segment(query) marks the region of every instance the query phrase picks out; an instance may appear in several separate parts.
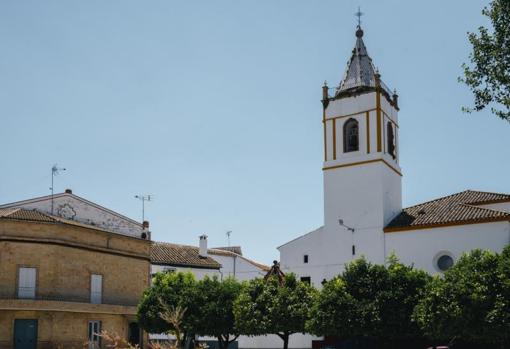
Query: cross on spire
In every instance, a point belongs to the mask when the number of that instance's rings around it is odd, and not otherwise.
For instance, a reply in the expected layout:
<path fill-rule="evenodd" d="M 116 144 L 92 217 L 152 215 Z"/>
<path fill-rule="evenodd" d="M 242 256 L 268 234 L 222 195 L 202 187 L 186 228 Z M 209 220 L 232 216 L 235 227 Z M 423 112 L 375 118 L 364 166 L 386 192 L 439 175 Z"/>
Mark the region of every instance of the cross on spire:
<path fill-rule="evenodd" d="M 362 13 L 359 6 L 358 5 L 358 10 L 355 14 L 356 17 L 358 17 L 358 28 L 360 28 L 361 24 L 361 16 L 365 15 L 363 14 L 365 13 Z"/>

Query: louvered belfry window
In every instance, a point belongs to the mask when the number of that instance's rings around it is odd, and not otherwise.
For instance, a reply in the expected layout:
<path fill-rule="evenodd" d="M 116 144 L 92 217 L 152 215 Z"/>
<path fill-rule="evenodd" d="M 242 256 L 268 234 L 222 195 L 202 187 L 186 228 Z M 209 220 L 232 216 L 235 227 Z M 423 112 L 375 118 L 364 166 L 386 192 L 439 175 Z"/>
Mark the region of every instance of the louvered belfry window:
<path fill-rule="evenodd" d="M 388 122 L 387 125 L 387 138 L 388 146 L 387 144 L 388 149 L 388 153 L 395 159 L 396 158 L 395 149 L 395 139 L 393 127 L 392 128 L 391 122 Z"/>
<path fill-rule="evenodd" d="M 354 119 L 350 119 L 344 123 L 344 128 L 343 132 L 344 140 L 344 152 L 351 152 L 359 150 L 359 129 L 358 122 Z"/>

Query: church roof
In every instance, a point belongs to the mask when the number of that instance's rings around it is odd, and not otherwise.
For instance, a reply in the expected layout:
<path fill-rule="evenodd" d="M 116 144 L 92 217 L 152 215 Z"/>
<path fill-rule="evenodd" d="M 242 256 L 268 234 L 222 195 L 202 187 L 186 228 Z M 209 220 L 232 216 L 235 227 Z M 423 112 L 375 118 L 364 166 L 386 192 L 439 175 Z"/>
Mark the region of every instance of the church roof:
<path fill-rule="evenodd" d="M 337 94 L 343 91 L 364 87 L 370 87 L 375 88 L 376 84 L 375 74 L 376 76 L 376 69 L 368 53 L 362 38 L 363 36 L 363 31 L 359 26 L 356 32 L 357 39 L 354 47 L 343 78 L 337 90 Z"/>
<path fill-rule="evenodd" d="M 176 266 L 201 268 L 214 269 L 220 269 L 221 265 L 217 261 L 210 257 L 201 257 L 199 254 L 199 247 L 169 243 L 159 242 L 154 242 L 151 246 L 151 263 L 156 264 L 160 264 Z"/>
<path fill-rule="evenodd" d="M 478 206 L 494 203 L 510 201 L 510 194 L 504 194 L 467 190 L 465 191 L 410 207 L 406 208 L 385 227 L 384 232 L 400 231 L 416 229 L 437 227 L 451 225 L 471 224 L 494 221 L 510 221 L 510 213 L 495 210 Z"/>
<path fill-rule="evenodd" d="M 359 25 L 356 31 L 356 42 L 352 52 L 351 58 L 349 59 L 345 73 L 335 93 L 334 99 L 374 91 L 377 89 L 377 81 L 378 71 L 369 55 L 363 40 L 363 36 L 364 32 Z M 379 84 L 380 90 L 390 103 L 396 105 L 396 101 L 394 96 L 396 93 L 391 91 L 384 83 L 381 79 L 379 74 Z"/>

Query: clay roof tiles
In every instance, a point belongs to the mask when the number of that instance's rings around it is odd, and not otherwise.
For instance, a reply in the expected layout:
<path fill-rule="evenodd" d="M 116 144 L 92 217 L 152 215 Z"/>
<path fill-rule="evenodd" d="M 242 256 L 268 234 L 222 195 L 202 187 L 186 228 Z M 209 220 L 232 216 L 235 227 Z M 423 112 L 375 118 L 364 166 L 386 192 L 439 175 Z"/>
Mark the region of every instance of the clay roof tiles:
<path fill-rule="evenodd" d="M 199 254 L 199 247 L 160 242 L 154 242 L 151 247 L 151 263 L 156 264 L 161 264 L 177 266 L 203 268 L 218 269 L 222 266 L 217 261 L 210 257 L 201 257 Z"/>
<path fill-rule="evenodd" d="M 2 219 L 23 220 L 27 221 L 44 222 L 56 222 L 57 220 L 51 216 L 40 212 L 35 210 L 28 210 L 20 208 L 5 208 L 0 210 L 0 218 Z"/>
<path fill-rule="evenodd" d="M 386 226 L 385 231 L 407 230 L 430 227 L 454 224 L 463 224 L 494 221 L 510 220 L 510 213 L 494 210 L 488 208 L 478 207 L 478 205 L 484 205 L 493 203 L 510 201 L 510 195 L 506 194 L 467 190 L 465 191 L 410 207 L 405 209 Z"/>

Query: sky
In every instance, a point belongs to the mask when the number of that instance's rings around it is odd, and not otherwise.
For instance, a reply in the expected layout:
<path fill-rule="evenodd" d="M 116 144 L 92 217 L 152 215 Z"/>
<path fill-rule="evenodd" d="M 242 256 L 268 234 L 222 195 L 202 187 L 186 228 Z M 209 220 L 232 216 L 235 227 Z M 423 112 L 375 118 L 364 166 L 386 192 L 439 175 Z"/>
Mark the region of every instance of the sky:
<path fill-rule="evenodd" d="M 141 202 L 133 197 L 138 194 L 153 194 L 154 200 L 145 205 L 154 240 L 197 245 L 199 235 L 207 233 L 210 247 L 227 245 L 226 231 L 231 231 L 231 245 L 241 245 L 246 256 L 268 264 L 279 256 L 276 247 L 323 224 L 321 86 L 326 79 L 331 87 L 339 84 L 355 42 L 356 10 L 361 6 L 364 42 L 385 83 L 399 92 L 400 162 L 403 173 L 403 205 L 408 206 L 467 189 L 510 193 L 510 125 L 487 112 L 464 114 L 460 107 L 471 105 L 472 96 L 467 87 L 456 81 L 471 50 L 466 33 L 488 23 L 480 11 L 487 1 L 453 1 L 297 0 L 109 1 L 95 0 L 27 1 L 0 1 L 0 145 L 3 151 L 0 172 L 0 203 L 5 203 L 50 194 L 52 164 L 67 168 L 54 180 L 56 193 L 70 187 L 75 194 L 141 221 Z"/>

